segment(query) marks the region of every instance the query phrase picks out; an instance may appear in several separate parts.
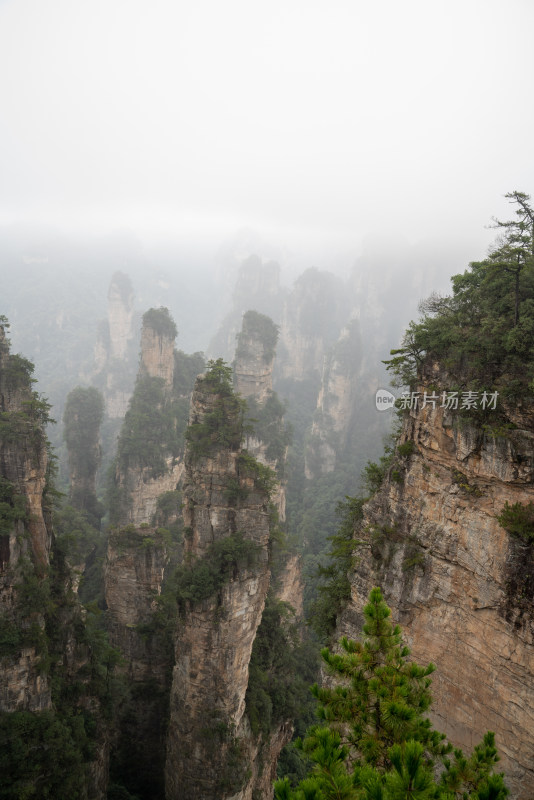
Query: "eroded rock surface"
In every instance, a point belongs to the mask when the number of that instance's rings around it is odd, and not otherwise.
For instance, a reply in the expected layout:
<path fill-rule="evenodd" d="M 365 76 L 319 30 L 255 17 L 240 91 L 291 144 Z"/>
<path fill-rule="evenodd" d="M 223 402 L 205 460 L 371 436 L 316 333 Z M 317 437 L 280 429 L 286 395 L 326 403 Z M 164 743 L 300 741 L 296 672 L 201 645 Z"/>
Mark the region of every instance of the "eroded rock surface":
<path fill-rule="evenodd" d="M 506 502 L 526 504 L 534 500 L 533 416 L 525 413 L 517 417 L 515 430 L 483 430 L 468 421 L 455 420 L 447 410 L 429 406 L 411 411 L 405 419 L 400 442 L 406 455 L 397 457 L 382 488 L 364 508 L 365 518 L 355 535 L 361 542 L 356 551 L 360 559 L 352 575 L 352 599 L 339 622 L 338 635 L 356 636 L 361 628 L 361 610 L 372 585 L 380 585 L 397 621 L 402 625 L 414 659 L 420 663 L 435 662 L 437 669 L 434 675 L 432 717 L 436 727 L 448 735 L 453 744 L 471 750 L 487 730 L 494 730 L 503 768 L 514 799 L 527 800 L 534 795 L 534 642 L 533 601 L 534 579 L 533 546 L 505 532 L 496 519 Z"/>

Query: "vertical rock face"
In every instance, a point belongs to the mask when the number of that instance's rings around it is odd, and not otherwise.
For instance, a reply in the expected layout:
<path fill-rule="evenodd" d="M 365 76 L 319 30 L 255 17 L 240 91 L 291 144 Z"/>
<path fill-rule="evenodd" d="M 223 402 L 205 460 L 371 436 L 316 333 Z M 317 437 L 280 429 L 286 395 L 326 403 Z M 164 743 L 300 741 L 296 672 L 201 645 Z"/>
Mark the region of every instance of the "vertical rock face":
<path fill-rule="evenodd" d="M 371 586 L 380 585 L 410 644 L 413 658 L 421 663 L 435 662 L 437 668 L 434 679 L 432 715 L 436 727 L 444 731 L 455 745 L 471 749 L 487 730 L 494 730 L 503 768 L 514 799 L 527 800 L 534 795 L 534 624 L 534 545 L 507 533 L 496 519 L 506 504 L 534 502 L 534 417 L 530 411 L 510 416 L 517 429 L 484 430 L 469 421 L 454 419 L 449 411 L 429 406 L 411 411 L 405 420 L 396 459 L 383 486 L 364 508 L 365 518 L 355 537 L 363 542 L 356 551 L 360 559 L 352 576 L 352 600 L 339 621 L 338 634 L 354 636 L 361 625 L 361 610 Z"/>
<path fill-rule="evenodd" d="M 280 343 L 278 361 L 278 370 L 280 377 L 301 380 L 316 375 L 318 379 L 322 370 L 323 360 L 329 348 L 337 340 L 341 328 L 349 313 L 349 300 L 345 287 L 340 279 L 329 273 L 312 268 L 305 271 L 295 283 L 293 291 L 285 303 L 280 332 Z"/>
<path fill-rule="evenodd" d="M 276 345 L 278 338 L 278 328 L 269 317 L 254 311 L 247 311 L 243 317 L 242 331 L 238 334 L 234 366 L 234 382 L 237 392 L 248 401 L 250 415 L 254 422 L 255 432 L 246 436 L 245 444 L 247 451 L 262 463 L 281 475 L 284 467 L 287 447 L 283 444 L 285 431 L 282 415 L 283 408 L 272 388 L 272 376 Z M 276 507 L 281 521 L 285 521 L 286 496 L 284 483 L 280 480 L 273 496 L 273 501 Z M 282 444 L 276 447 L 276 440 L 281 440 Z"/>
<path fill-rule="evenodd" d="M 280 318 L 284 292 L 279 285 L 280 267 L 276 261 L 263 261 L 258 255 L 252 255 L 242 261 L 232 294 L 231 309 L 223 321 L 216 335 L 209 344 L 208 352 L 216 357 L 220 356 L 227 360 L 231 360 L 235 346 L 235 338 L 241 327 L 241 322 L 243 314 L 246 310 L 252 308 L 277 320 Z"/>
<path fill-rule="evenodd" d="M 138 794 L 149 800 L 160 800 L 164 791 L 165 740 L 172 658 L 170 642 L 164 632 L 158 605 L 166 569 L 175 565 L 179 550 L 177 516 L 181 514 L 181 496 L 178 487 L 184 471 L 183 445 L 192 381 L 203 365 L 202 359 L 174 351 L 176 327 L 167 309 L 150 309 L 143 317 L 139 374 L 119 438 L 110 516 L 115 527 L 110 531 L 104 577 L 108 625 L 111 640 L 124 656 L 124 669 L 130 680 L 131 695 L 119 717 L 117 741 L 112 752 L 112 760 L 132 794 Z"/>
<path fill-rule="evenodd" d="M 129 277 L 122 272 L 115 272 L 111 281 L 108 293 L 108 312 L 109 334 L 110 354 L 111 358 L 122 359 L 126 357 L 129 343 L 133 337 L 134 292 Z"/>
<path fill-rule="evenodd" d="M 146 638 L 139 631 L 138 627 L 149 621 L 155 606 L 155 599 L 161 592 L 165 567 L 168 561 L 166 542 L 159 530 L 148 528 L 139 529 L 129 525 L 126 529 L 116 529 L 110 532 L 107 557 L 104 574 L 106 604 L 108 608 L 108 627 L 112 641 L 125 657 L 129 676 L 134 681 L 153 679 L 159 681 L 163 686 L 168 665 L 161 653 L 150 652 Z"/>
<path fill-rule="evenodd" d="M 48 568 L 52 534 L 49 515 L 44 500 L 48 460 L 45 437 L 37 399 L 31 390 L 31 365 L 19 356 L 11 356 L 4 329 L 0 324 L 0 410 L 2 414 L 2 436 L 0 440 L 0 486 L 2 505 L 0 529 L 0 615 L 8 629 L 20 629 L 23 623 L 27 629 L 32 623 L 42 629 L 45 625 L 40 608 L 22 618 L 18 587 L 22 580 L 23 564 L 39 580 L 43 579 Z M 20 645 L 0 659 L 0 710 L 4 711 L 48 709 L 51 705 L 50 687 L 47 679 L 38 668 L 40 658 L 35 647 L 23 637 Z"/>
<path fill-rule="evenodd" d="M 276 343 L 278 337 L 277 328 L 269 317 L 254 311 L 247 311 L 243 317 L 242 331 L 239 335 L 234 370 L 236 391 L 245 398 L 253 397 L 260 403 L 264 402 L 272 391 L 272 375 Z"/>
<path fill-rule="evenodd" d="M 174 399 L 172 395 L 175 364 L 174 342 L 176 335 L 176 327 L 166 309 L 151 309 L 143 316 L 143 323 L 139 372 L 135 390 L 122 430 L 118 448 L 119 458 L 116 470 L 116 483 L 121 493 L 121 508 L 112 514 L 112 520 L 122 525 L 131 524 L 136 525 L 151 524 L 156 512 L 158 497 L 165 492 L 175 490 L 183 474 L 183 462 L 170 442 L 176 423 L 175 419 L 167 418 L 167 409 Z M 153 423 L 159 417 L 158 424 Z"/>
<path fill-rule="evenodd" d="M 103 512 L 96 497 L 96 478 L 101 459 L 101 451 L 99 435 L 104 413 L 104 403 L 102 395 L 93 387 L 86 388 L 78 387 L 69 393 L 64 414 L 64 437 L 67 445 L 70 477 L 69 499 L 73 506 L 88 513 L 93 524 L 98 528 Z"/>
<path fill-rule="evenodd" d="M 158 330 L 150 321 L 145 319 L 141 336 L 141 367 L 148 376 L 163 379 L 166 389 L 172 388 L 174 372 L 174 340 L 176 334 L 172 335 L 172 331 Z"/>
<path fill-rule="evenodd" d="M 201 591 L 202 570 L 207 563 L 213 563 L 218 548 L 227 548 L 228 560 L 216 587 L 203 593 L 197 601 L 184 601 L 176 634 L 169 731 L 167 744 L 166 793 L 168 800 L 222 800 L 226 798 L 244 798 L 251 793 L 247 756 L 250 733 L 244 712 L 249 663 L 254 639 L 260 623 L 270 576 L 268 560 L 269 530 L 268 496 L 258 483 L 242 456 L 239 411 L 228 395 L 229 383 L 221 396 L 217 384 L 202 376 L 197 381 L 191 404 L 190 427 L 194 436 L 213 431 L 203 451 L 191 441 L 186 452 L 186 472 L 184 485 L 185 561 L 191 565 L 191 582 Z M 212 422 L 222 414 L 226 447 L 217 444 L 220 428 L 212 428 Z"/>
<path fill-rule="evenodd" d="M 308 448 L 306 463 L 306 475 L 308 479 L 333 471 L 336 465 L 336 460 L 350 444 L 351 432 L 358 414 L 357 399 L 361 392 L 363 377 L 361 373 L 362 349 L 358 320 L 354 320 L 343 329 L 336 344 L 324 359 L 320 391 L 317 400 L 317 409 L 311 431 L 311 442 Z"/>
<path fill-rule="evenodd" d="M 112 277 L 108 293 L 108 315 L 106 320 L 100 324 L 94 355 L 95 369 L 94 383 L 100 388 L 104 396 L 107 416 L 113 419 L 122 419 L 126 412 L 134 381 L 137 355 L 134 344 L 136 331 L 133 288 L 129 276 L 117 270 Z"/>

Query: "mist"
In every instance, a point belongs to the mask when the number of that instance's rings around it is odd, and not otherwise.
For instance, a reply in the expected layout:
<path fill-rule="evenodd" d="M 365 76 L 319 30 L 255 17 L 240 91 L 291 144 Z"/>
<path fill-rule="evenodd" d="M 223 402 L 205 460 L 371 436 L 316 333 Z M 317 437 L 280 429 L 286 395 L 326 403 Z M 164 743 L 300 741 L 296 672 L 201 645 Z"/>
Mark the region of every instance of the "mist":
<path fill-rule="evenodd" d="M 252 3 L 236 0 L 223 4 L 208 0 L 193 3 L 62 0 L 3 0 L 0 13 L 0 223 L 50 224 L 71 234 L 103 234 L 125 227 L 149 245 L 170 240 L 199 245 L 209 239 L 213 249 L 245 227 L 279 249 L 327 260 L 329 252 L 341 263 L 361 253 L 364 238 L 450 241 L 461 242 L 475 259 L 493 238 L 485 227 L 493 216 L 509 214 L 503 194 L 516 188 L 528 192 L 534 174 L 531 155 L 532 109 L 528 99 L 528 79 L 534 67 L 530 36 L 534 21 L 534 7 L 526 0 L 473 2 L 331 2 Z"/>

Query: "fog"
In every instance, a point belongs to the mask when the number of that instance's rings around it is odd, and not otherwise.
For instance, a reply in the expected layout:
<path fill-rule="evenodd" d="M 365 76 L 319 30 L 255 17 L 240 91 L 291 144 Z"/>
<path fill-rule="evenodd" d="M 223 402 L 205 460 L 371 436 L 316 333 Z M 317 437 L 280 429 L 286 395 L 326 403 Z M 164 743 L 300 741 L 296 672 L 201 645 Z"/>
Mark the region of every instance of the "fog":
<path fill-rule="evenodd" d="M 516 189 L 528 192 L 533 186 L 531 77 L 534 73 L 531 33 L 534 27 L 534 5 L 528 0 L 412 0 L 371 3 L 358 0 L 272 0 L 268 2 L 197 0 L 193 3 L 164 0 L 1 0 L 0 11 L 0 224 L 27 223 L 52 224 L 64 230 L 99 234 L 125 227 L 148 242 L 175 239 L 223 242 L 245 226 L 278 247 L 298 252 L 337 253 L 341 261 L 360 252 L 365 238 L 463 242 L 472 259 L 480 256 L 494 234 L 485 228 L 492 215 L 509 215 L 504 193 Z"/>

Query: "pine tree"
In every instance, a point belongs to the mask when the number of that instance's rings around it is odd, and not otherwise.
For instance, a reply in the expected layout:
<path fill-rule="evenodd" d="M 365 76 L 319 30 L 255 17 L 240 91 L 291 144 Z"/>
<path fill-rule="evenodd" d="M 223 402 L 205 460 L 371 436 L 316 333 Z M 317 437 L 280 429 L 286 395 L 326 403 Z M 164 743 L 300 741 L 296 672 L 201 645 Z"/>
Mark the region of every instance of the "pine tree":
<path fill-rule="evenodd" d="M 342 653 L 332 653 L 326 648 L 321 652 L 328 671 L 339 680 L 334 688 L 313 686 L 312 691 L 319 702 L 318 715 L 325 723 L 312 727 L 300 746 L 313 764 L 310 775 L 294 789 L 287 779 L 275 783 L 275 800 L 441 800 L 504 800 L 508 793 L 501 775 L 492 775 L 492 769 L 498 759 L 493 733 L 488 733 L 468 759 L 460 750 L 455 750 L 452 759 L 447 758 L 452 749 L 443 735 L 433 729 L 425 714 L 431 706 L 430 677 L 435 668 L 432 663 L 423 668 L 408 660 L 411 651 L 403 644 L 400 626 L 392 625 L 390 611 L 379 588 L 373 588 L 364 611 L 363 641 L 341 640 Z M 435 778 L 434 767 L 441 765 L 442 774 L 438 783 Z"/>

